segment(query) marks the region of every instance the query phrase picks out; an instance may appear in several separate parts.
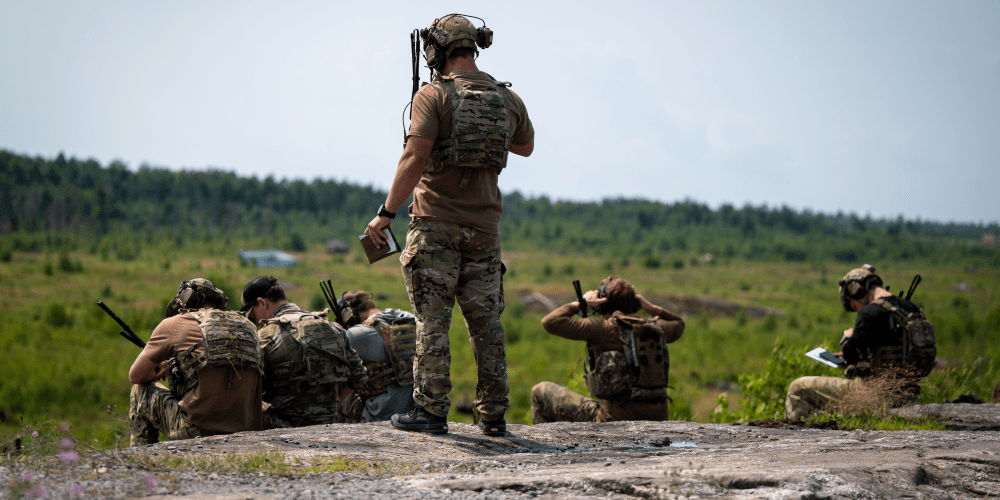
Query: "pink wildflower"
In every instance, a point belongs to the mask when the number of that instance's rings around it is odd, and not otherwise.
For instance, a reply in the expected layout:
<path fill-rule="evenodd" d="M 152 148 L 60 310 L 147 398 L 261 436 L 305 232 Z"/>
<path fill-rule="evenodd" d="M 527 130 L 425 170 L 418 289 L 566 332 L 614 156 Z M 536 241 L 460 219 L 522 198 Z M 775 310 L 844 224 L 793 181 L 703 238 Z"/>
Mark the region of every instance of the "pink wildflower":
<path fill-rule="evenodd" d="M 67 438 L 65 438 L 61 440 L 61 442 L 62 446 L 66 448 L 72 448 L 74 445 L 73 441 Z"/>
<path fill-rule="evenodd" d="M 76 452 L 70 451 L 65 451 L 57 454 L 59 459 L 64 462 L 71 462 L 75 461 L 79 458 Z"/>
<path fill-rule="evenodd" d="M 20 478 L 23 481 L 30 481 L 31 479 L 31 472 L 26 470 L 21 473 Z"/>
<path fill-rule="evenodd" d="M 34 488 L 28 493 L 35 498 L 43 499 L 47 498 L 47 489 L 43 486 L 39 485 Z"/>
<path fill-rule="evenodd" d="M 70 489 L 70 494 L 75 495 L 83 495 L 85 491 L 84 487 L 83 486 L 79 484 L 74 484 Z"/>
<path fill-rule="evenodd" d="M 33 431 L 31 435 L 34 437 L 38 437 L 39 435 L 40 434 L 36 431 Z"/>
<path fill-rule="evenodd" d="M 148 490 L 148 491 L 152 492 L 155 488 L 156 481 L 153 475 L 146 475 L 145 478 Z"/>

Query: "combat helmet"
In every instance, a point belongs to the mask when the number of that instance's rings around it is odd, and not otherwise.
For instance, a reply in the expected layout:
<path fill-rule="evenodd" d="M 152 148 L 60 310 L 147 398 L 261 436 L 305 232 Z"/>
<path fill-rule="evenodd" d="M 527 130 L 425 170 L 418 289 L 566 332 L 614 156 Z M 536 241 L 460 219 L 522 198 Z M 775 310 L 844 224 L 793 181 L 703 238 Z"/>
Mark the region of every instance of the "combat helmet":
<path fill-rule="evenodd" d="M 223 310 L 228 304 L 228 298 L 224 292 L 207 279 L 195 278 L 180 283 L 176 296 L 170 301 L 165 310 L 165 317 L 171 317 L 185 310 L 198 309 L 209 305 Z"/>
<path fill-rule="evenodd" d="M 854 312 L 850 303 L 850 299 L 860 300 L 867 296 L 870 290 L 875 286 L 879 287 L 883 286 L 882 280 L 875 272 L 875 267 L 869 264 L 865 264 L 862 268 L 857 268 L 850 271 L 838 282 L 839 288 L 839 294 L 842 305 L 847 312 Z"/>
<path fill-rule="evenodd" d="M 484 49 L 489 47 L 492 43 L 493 32 L 485 26 L 477 28 L 463 14 L 449 14 L 435 20 L 429 28 L 421 29 L 420 35 L 424 43 L 425 57 L 429 68 L 440 70 L 444 65 L 453 50 L 464 47 L 474 49 L 478 57 L 478 47 Z"/>

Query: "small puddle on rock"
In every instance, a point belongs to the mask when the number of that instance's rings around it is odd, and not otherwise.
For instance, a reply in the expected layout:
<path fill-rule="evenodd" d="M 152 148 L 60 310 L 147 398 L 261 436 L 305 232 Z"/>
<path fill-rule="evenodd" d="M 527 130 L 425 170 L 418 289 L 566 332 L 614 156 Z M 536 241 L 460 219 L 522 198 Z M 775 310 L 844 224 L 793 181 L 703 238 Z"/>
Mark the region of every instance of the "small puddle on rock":
<path fill-rule="evenodd" d="M 690 441 L 671 441 L 669 447 L 684 448 L 693 448 L 698 446 L 698 444 L 694 442 Z"/>

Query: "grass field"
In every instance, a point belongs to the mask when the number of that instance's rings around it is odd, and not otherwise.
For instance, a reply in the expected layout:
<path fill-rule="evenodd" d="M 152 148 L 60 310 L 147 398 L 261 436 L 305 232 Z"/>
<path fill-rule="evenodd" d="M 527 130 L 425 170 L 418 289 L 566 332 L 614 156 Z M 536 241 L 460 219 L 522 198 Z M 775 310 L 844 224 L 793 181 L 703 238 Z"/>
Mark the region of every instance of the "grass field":
<path fill-rule="evenodd" d="M 304 264 L 288 269 L 260 269 L 241 266 L 236 255 L 239 243 L 218 241 L 189 245 L 182 249 L 147 247 L 136 258 L 127 261 L 85 252 L 57 254 L 14 252 L 9 261 L 0 263 L 0 343 L 4 355 L 0 375 L 0 437 L 15 434 L 22 425 L 37 425 L 51 420 L 71 422 L 75 436 L 103 448 L 114 444 L 116 434 L 128 434 L 124 421 L 128 403 L 127 371 L 139 350 L 118 335 L 119 328 L 94 303 L 102 299 L 141 336 L 147 339 L 181 280 L 205 276 L 229 294 L 233 309 L 245 282 L 259 274 L 273 274 L 287 284 L 289 299 L 305 308 L 325 308 L 318 282 L 330 278 L 337 292 L 362 288 L 380 296 L 379 306 L 410 309 L 396 259 L 391 258 L 369 267 L 358 253 L 330 257 L 318 246 L 298 255 Z M 743 312 L 727 313 L 706 309 L 686 317 L 685 335 L 670 347 L 671 418 L 711 422 L 719 394 L 728 393 L 730 402 L 736 404 L 739 375 L 760 373 L 771 356 L 777 339 L 799 351 L 826 343 L 831 348 L 854 319 L 839 306 L 836 283 L 849 266 L 829 264 L 732 262 L 651 269 L 627 259 L 541 252 L 508 252 L 503 255 L 509 270 L 505 280 L 507 307 L 503 320 L 507 334 L 511 408 L 508 422 L 530 423 L 530 388 L 545 379 L 586 391 L 581 379 L 585 345 L 548 335 L 540 326 L 541 312 L 528 308 L 519 298 L 538 292 L 560 304 L 573 299 L 571 281 L 579 277 L 585 288 L 595 288 L 602 277 L 612 273 L 627 278 L 654 303 L 681 302 L 687 297 L 708 298 L 773 312 L 758 318 Z M 1000 286 L 1000 269 L 968 269 L 962 266 L 903 266 L 874 262 L 894 293 L 906 288 L 915 273 L 924 276 L 914 298 L 937 328 L 939 358 L 953 368 L 932 374 L 926 381 L 922 401 L 939 402 L 970 390 L 988 402 L 998 381 L 996 363 L 1000 356 L 1000 308 L 995 297 Z M 475 369 L 464 323 L 457 311 L 451 328 L 453 403 L 471 402 L 474 395 Z M 454 403 L 450 420 L 471 422 L 472 416 L 459 413 Z"/>

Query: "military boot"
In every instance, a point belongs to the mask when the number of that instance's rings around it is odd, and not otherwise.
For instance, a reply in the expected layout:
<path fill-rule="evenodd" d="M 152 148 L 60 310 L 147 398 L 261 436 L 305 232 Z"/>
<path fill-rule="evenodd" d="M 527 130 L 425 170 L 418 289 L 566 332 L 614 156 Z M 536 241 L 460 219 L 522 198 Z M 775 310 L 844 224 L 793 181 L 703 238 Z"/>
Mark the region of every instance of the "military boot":
<path fill-rule="evenodd" d="M 497 419 L 488 421 L 484 418 L 480 418 L 477 425 L 486 436 L 502 436 L 506 435 L 506 423 L 504 417 L 502 415 Z"/>
<path fill-rule="evenodd" d="M 411 411 L 405 414 L 396 414 L 392 416 L 391 423 L 396 428 L 409 431 L 422 432 L 437 434 L 443 434 L 448 432 L 448 427 L 446 417 L 439 417 L 428 412 L 422 406 L 416 405 Z"/>

